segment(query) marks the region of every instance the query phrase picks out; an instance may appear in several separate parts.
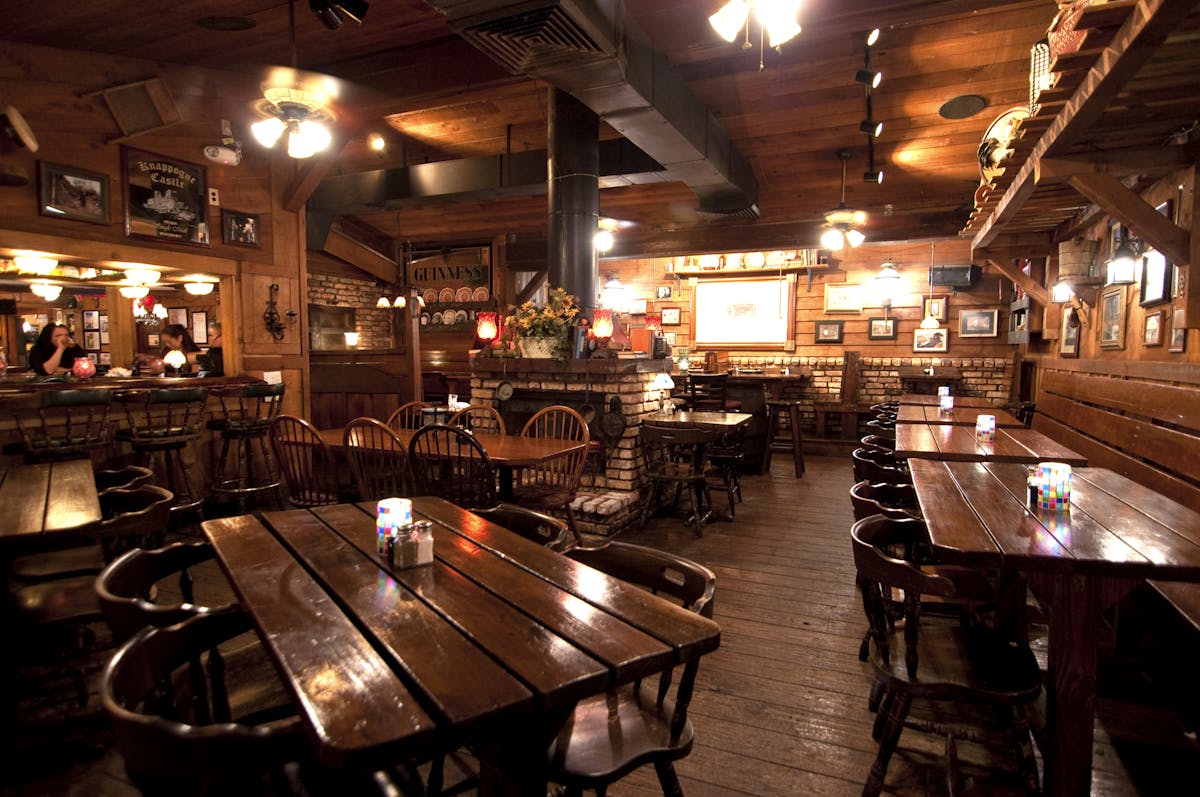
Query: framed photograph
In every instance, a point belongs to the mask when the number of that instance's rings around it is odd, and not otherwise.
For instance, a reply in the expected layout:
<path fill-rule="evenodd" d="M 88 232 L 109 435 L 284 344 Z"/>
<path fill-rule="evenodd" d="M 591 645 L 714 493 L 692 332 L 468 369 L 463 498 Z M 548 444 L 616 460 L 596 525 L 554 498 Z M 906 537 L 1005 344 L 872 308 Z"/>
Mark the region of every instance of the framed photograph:
<path fill-rule="evenodd" d="M 1120 285 L 1106 287 L 1101 293 L 1099 301 L 1099 319 L 1100 348 L 1119 350 L 1124 348 L 1124 342 L 1126 318 L 1125 308 L 1124 287 Z"/>
<path fill-rule="evenodd" d="M 1142 274 L 1140 285 L 1140 299 L 1139 304 L 1144 307 L 1166 302 L 1169 298 L 1168 294 L 1172 284 L 1171 276 L 1172 266 L 1161 252 L 1152 249 L 1147 250 L 1143 258 Z"/>
<path fill-rule="evenodd" d="M 160 338 L 159 334 L 155 333 L 147 334 L 147 343 L 148 347 L 154 348 L 158 348 L 161 344 L 160 343 Z"/>
<path fill-rule="evenodd" d="M 1077 358 L 1079 354 L 1080 328 L 1080 322 L 1074 308 L 1068 306 L 1062 313 L 1061 327 L 1059 341 L 1059 356 L 1064 359 Z"/>
<path fill-rule="evenodd" d="M 100 346 L 100 337 L 98 331 L 86 331 L 84 334 L 84 348 L 88 350 L 99 350 Z"/>
<path fill-rule="evenodd" d="M 221 212 L 222 224 L 222 242 L 225 244 L 245 246 L 257 248 L 260 246 L 260 215 L 252 214 L 222 208 Z"/>
<path fill-rule="evenodd" d="M 101 313 L 99 316 L 99 331 L 105 336 L 109 330 L 109 317 L 107 313 Z"/>
<path fill-rule="evenodd" d="M 672 295 L 672 286 L 668 285 L 661 285 L 656 287 L 656 291 L 655 298 L 658 300 L 670 299 Z"/>
<path fill-rule="evenodd" d="M 1186 293 L 1186 274 L 1183 268 L 1173 268 L 1171 298 L 1177 298 Z"/>
<path fill-rule="evenodd" d="M 1144 319 L 1143 338 L 1144 345 L 1148 347 L 1153 346 L 1162 346 L 1164 337 L 1164 312 L 1160 310 L 1152 313 L 1147 313 Z"/>
<path fill-rule="evenodd" d="M 100 327 L 99 320 L 99 310 L 85 310 L 83 313 L 83 327 L 85 331 L 92 330 L 99 331 Z"/>
<path fill-rule="evenodd" d="M 960 337 L 996 337 L 998 333 L 998 310 L 992 309 L 990 310 L 963 310 L 960 314 Z"/>
<path fill-rule="evenodd" d="M 109 180 L 107 175 L 38 160 L 39 182 L 39 214 L 50 217 L 84 221 L 99 224 L 110 223 L 109 206 Z"/>
<path fill-rule="evenodd" d="M 634 299 L 629 301 L 628 310 L 629 314 L 636 315 L 645 314 L 647 311 L 647 299 Z"/>
<path fill-rule="evenodd" d="M 924 313 L 923 317 L 927 317 L 931 316 L 942 323 L 946 322 L 948 317 L 947 312 L 947 297 L 932 297 L 930 298 L 925 298 L 923 305 Z"/>
<path fill-rule="evenodd" d="M 858 284 L 836 283 L 825 283 L 824 312 L 828 313 L 843 312 L 856 313 L 861 312 L 863 307 L 862 286 Z"/>
<path fill-rule="evenodd" d="M 178 324 L 188 328 L 188 313 L 187 308 L 168 308 L 167 324 Z"/>
<path fill-rule="evenodd" d="M 109 345 L 110 341 L 110 332 L 106 329 L 102 329 L 99 334 L 100 334 L 100 339 L 101 345 Z"/>
<path fill-rule="evenodd" d="M 663 334 L 667 344 L 672 346 L 676 345 L 677 333 L 673 332 L 667 332 Z"/>
<path fill-rule="evenodd" d="M 1187 330 L 1183 323 L 1183 315 L 1180 309 L 1176 308 L 1173 314 L 1168 347 L 1168 351 L 1174 353 L 1184 353 L 1186 345 L 1186 336 Z"/>
<path fill-rule="evenodd" d="M 111 366 L 111 352 L 99 352 L 99 365 Z"/>
<path fill-rule="evenodd" d="M 843 343 L 843 321 L 817 321 L 815 327 L 815 343 L 819 344 L 838 343 Z"/>
<path fill-rule="evenodd" d="M 665 307 L 661 309 L 662 323 L 664 326 L 669 325 L 679 325 L 681 322 L 681 308 L 677 307 Z"/>
<path fill-rule="evenodd" d="M 192 324 L 191 329 L 192 337 L 195 342 L 200 345 L 204 345 L 208 343 L 207 325 L 207 313 L 202 311 L 197 311 L 191 313 L 191 320 Z"/>
<path fill-rule="evenodd" d="M 940 328 L 930 329 L 917 329 L 913 332 L 913 352 L 947 352 L 949 330 Z"/>
<path fill-rule="evenodd" d="M 893 340 L 897 338 L 897 327 L 896 318 L 892 317 L 873 317 L 868 319 L 868 338 L 874 340 Z"/>
<path fill-rule="evenodd" d="M 696 281 L 690 291 L 692 299 L 689 333 L 690 345 L 700 348 L 708 347 L 738 350 L 795 351 L 796 274 L 786 274 L 782 279 L 778 276 L 704 279 Z"/>
<path fill-rule="evenodd" d="M 205 246 L 209 244 L 207 217 L 208 209 L 206 174 L 204 167 L 161 155 L 129 147 L 122 147 L 126 235 L 169 242 Z"/>
<path fill-rule="evenodd" d="M 92 362 L 94 366 L 99 364 L 99 352 L 87 352 L 87 356 Z"/>

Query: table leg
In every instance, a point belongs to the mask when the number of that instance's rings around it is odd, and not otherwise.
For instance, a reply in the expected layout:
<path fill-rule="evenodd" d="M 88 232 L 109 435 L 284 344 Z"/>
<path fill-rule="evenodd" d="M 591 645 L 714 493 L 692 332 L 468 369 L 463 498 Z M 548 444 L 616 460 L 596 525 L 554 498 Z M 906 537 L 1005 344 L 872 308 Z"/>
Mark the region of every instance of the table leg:
<path fill-rule="evenodd" d="M 511 466 L 500 465 L 498 469 L 499 475 L 499 499 L 506 502 L 513 502 L 514 472 Z"/>
<path fill-rule="evenodd" d="M 574 707 L 545 713 L 506 725 L 503 730 L 493 729 L 479 745 L 479 797 L 546 797 L 548 789 L 549 766 L 547 752 L 555 735 Z"/>

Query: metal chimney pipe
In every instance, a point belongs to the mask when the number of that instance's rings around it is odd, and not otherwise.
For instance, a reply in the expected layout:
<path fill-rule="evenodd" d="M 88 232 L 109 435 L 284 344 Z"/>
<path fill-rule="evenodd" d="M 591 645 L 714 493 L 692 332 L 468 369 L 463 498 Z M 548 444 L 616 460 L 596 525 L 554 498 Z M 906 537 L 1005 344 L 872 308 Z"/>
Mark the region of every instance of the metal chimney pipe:
<path fill-rule="evenodd" d="M 549 284 L 576 296 L 584 312 L 589 318 L 598 303 L 599 289 L 598 258 L 594 243 L 599 215 L 599 116 L 573 96 L 551 87 L 548 91 L 548 256 L 547 263 Z"/>

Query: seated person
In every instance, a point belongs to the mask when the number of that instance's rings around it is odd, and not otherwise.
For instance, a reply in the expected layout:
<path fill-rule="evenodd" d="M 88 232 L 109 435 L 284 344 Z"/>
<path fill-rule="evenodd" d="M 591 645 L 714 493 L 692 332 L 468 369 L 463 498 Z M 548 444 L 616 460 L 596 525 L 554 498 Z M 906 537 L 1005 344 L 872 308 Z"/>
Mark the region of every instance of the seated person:
<path fill-rule="evenodd" d="M 49 376 L 69 373 L 76 359 L 87 358 L 85 351 L 71 339 L 68 328 L 60 324 L 47 324 L 42 330 L 29 352 L 28 359 L 30 369 L 38 375 Z"/>
<path fill-rule="evenodd" d="M 208 327 L 208 350 L 198 358 L 201 369 L 206 376 L 224 376 L 223 357 L 223 350 L 221 326 L 220 322 L 209 322 Z"/>
<path fill-rule="evenodd" d="M 176 350 L 183 352 L 186 357 L 186 363 L 180 369 L 180 373 L 188 373 L 192 371 L 201 355 L 201 351 L 185 327 L 180 324 L 168 324 L 160 333 L 162 347 L 160 355 L 141 353 L 137 355 L 140 367 L 153 371 L 160 372 L 164 369 L 163 358 L 169 351 Z"/>

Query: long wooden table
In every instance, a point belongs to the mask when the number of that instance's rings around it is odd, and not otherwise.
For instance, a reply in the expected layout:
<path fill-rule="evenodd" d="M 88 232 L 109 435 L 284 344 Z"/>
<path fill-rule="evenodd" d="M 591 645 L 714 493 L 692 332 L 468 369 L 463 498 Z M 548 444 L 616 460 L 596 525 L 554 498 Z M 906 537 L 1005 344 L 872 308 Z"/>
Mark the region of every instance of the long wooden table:
<path fill-rule="evenodd" d="M 90 460 L 78 459 L 54 463 L 19 465 L 0 472 L 0 545 L 7 549 L 14 546 L 35 548 L 50 535 L 68 532 L 99 521 L 102 515 Z"/>
<path fill-rule="evenodd" d="M 1026 509 L 1026 469 L 1018 464 L 942 462 L 910 459 L 912 479 L 936 555 L 940 561 L 1015 571 L 1023 577 L 1049 610 L 1047 721 L 1044 746 L 1046 792 L 1051 795 L 1086 795 L 1090 793 L 1097 658 L 1101 614 L 1145 579 L 1200 582 L 1200 514 L 1109 470 L 1077 467 L 1073 472 L 1070 512 L 1057 514 Z"/>
<path fill-rule="evenodd" d="M 416 498 L 413 517 L 433 520 L 436 562 L 430 566 L 390 572 L 377 555 L 373 504 L 350 504 L 205 521 L 202 528 L 301 711 L 317 756 L 332 767 L 375 768 L 470 742 L 481 755 L 481 794 L 546 795 L 546 747 L 577 701 L 703 655 L 719 646 L 720 628 L 713 622 L 553 552 L 440 499 Z"/>
<path fill-rule="evenodd" d="M 900 396 L 899 401 L 900 405 L 938 406 L 940 397 L 936 395 L 905 393 Z M 993 408 L 993 404 L 984 398 L 969 396 L 955 396 L 955 407 L 987 409 Z"/>
<path fill-rule="evenodd" d="M 954 425 L 974 428 L 979 414 L 989 414 L 994 416 L 997 428 L 1024 428 L 1025 424 L 1006 411 L 992 407 L 971 407 L 959 406 L 956 400 L 955 408 L 949 412 L 943 412 L 935 405 L 902 404 L 897 414 L 896 423 L 926 423 L 936 425 Z"/>
<path fill-rule="evenodd" d="M 513 468 L 533 466 L 576 451 L 585 445 L 582 441 L 497 434 L 491 432 L 473 432 L 475 439 L 482 444 L 492 462 L 497 466 L 499 473 L 499 493 L 502 500 L 511 501 L 513 494 Z M 340 428 L 319 430 L 320 437 L 333 449 L 340 450 L 344 447 L 344 430 Z M 417 430 L 410 429 L 393 430 L 406 447 Z"/>
<path fill-rule="evenodd" d="M 973 427 L 914 423 L 903 423 L 896 426 L 896 456 L 911 459 L 930 459 L 943 461 L 1036 463 L 1046 461 L 1064 462 L 1073 466 L 1087 466 L 1086 457 L 1056 442 L 1040 432 L 1023 428 L 998 428 L 992 443 L 978 443 Z"/>

